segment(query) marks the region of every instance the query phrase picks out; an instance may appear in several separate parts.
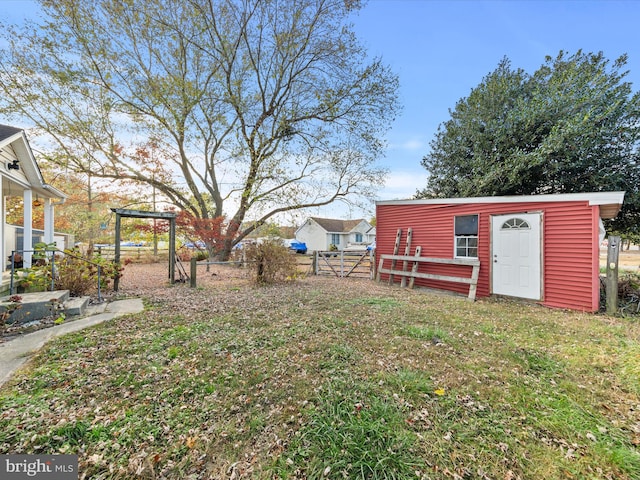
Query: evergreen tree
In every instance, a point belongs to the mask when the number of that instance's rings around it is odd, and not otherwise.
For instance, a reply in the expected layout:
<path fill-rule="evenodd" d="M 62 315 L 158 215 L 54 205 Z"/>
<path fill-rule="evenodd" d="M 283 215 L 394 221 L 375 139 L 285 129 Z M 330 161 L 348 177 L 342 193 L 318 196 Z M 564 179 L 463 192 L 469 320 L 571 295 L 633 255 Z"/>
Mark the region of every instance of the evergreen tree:
<path fill-rule="evenodd" d="M 465 98 L 457 102 L 449 120 L 440 125 L 429 154 L 423 158 L 422 164 L 430 173 L 427 187 L 418 193 L 417 197 L 441 197 L 543 194 L 623 190 L 627 192 L 622 212 L 610 227 L 620 232 L 631 233 L 638 231 L 640 209 L 638 151 L 640 136 L 640 96 L 625 79 L 627 56 L 622 56 L 612 63 L 601 54 L 578 52 L 572 55 L 562 52 L 555 58 L 548 57 L 543 65 L 531 75 L 521 70 L 514 70 L 506 58 Z"/>

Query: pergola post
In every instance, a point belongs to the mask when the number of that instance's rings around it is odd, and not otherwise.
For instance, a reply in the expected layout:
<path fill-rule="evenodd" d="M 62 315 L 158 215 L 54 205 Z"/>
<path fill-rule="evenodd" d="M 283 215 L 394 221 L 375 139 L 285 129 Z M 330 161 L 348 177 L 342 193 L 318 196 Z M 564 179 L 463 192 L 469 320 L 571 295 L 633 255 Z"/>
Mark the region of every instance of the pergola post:
<path fill-rule="evenodd" d="M 112 208 L 111 210 L 116 214 L 115 239 L 115 246 L 114 263 L 120 263 L 120 245 L 121 217 L 136 218 L 146 218 L 168 220 L 170 224 L 169 241 L 169 279 L 171 284 L 175 284 L 175 268 L 176 252 L 175 248 L 176 234 L 176 213 L 168 212 L 154 212 Z M 119 283 L 119 275 L 114 280 L 114 291 L 118 291 Z"/>
<path fill-rule="evenodd" d="M 121 215 L 118 213 L 116 213 L 115 232 L 115 243 L 114 262 L 117 266 L 120 262 L 120 251 L 121 247 L 120 243 L 121 243 L 120 237 L 121 231 Z M 119 284 L 120 274 L 118 273 L 114 280 L 114 291 L 118 292 Z"/>
<path fill-rule="evenodd" d="M 176 221 L 175 216 L 170 219 L 169 245 L 169 276 L 170 284 L 175 284 L 175 270 L 176 256 L 175 243 L 176 237 L 175 233 Z"/>

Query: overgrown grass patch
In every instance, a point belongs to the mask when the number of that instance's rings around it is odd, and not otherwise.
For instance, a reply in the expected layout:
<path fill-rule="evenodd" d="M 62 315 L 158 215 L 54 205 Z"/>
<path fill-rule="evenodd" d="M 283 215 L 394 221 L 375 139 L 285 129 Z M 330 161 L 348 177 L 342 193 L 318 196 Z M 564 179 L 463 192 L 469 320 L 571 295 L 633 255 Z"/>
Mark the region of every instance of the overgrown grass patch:
<path fill-rule="evenodd" d="M 142 314 L 123 318 L 52 341 L 0 391 L 0 453 L 77 453 L 85 478 L 116 479 L 144 478 L 191 479 L 357 478 L 436 479 L 464 478 L 529 479 L 539 478 L 640 479 L 639 323 L 628 319 L 553 310 L 505 301 L 481 301 L 471 304 L 464 299 L 390 287 L 369 282 L 312 278 L 279 287 L 210 288 L 201 290 L 173 287 L 181 298 L 154 298 Z"/>
<path fill-rule="evenodd" d="M 563 368 L 561 362 L 551 357 L 548 353 L 529 349 L 519 348 L 513 351 L 514 361 L 519 364 L 525 373 L 548 377 L 558 374 Z"/>
<path fill-rule="evenodd" d="M 640 343 L 632 342 L 624 345 L 624 351 L 620 358 L 620 373 L 624 388 L 628 389 L 632 393 L 636 395 L 640 395 Z"/>
<path fill-rule="evenodd" d="M 357 298 L 345 301 L 346 305 L 363 306 L 367 307 L 372 310 L 389 313 L 402 305 L 401 301 L 395 298 L 373 297 L 365 297 L 361 298 Z"/>
<path fill-rule="evenodd" d="M 321 388 L 303 426 L 293 437 L 285 452 L 279 457 L 274 468 L 274 473 L 280 478 L 302 478 L 315 479 L 328 478 L 375 479 L 412 478 L 426 465 L 420 460 L 416 447 L 417 435 L 406 428 L 406 407 L 389 397 L 381 395 L 373 385 L 350 380 L 333 380 Z"/>
<path fill-rule="evenodd" d="M 379 376 L 379 382 L 380 390 L 388 394 L 412 403 L 420 402 L 430 395 L 434 394 L 435 388 L 432 381 L 429 377 L 428 372 L 420 370 L 401 369 L 391 373 L 385 373 Z"/>
<path fill-rule="evenodd" d="M 420 340 L 430 341 L 434 344 L 444 343 L 450 340 L 449 333 L 440 328 L 429 326 L 421 326 L 410 325 L 401 327 L 398 331 L 399 334 Z"/>

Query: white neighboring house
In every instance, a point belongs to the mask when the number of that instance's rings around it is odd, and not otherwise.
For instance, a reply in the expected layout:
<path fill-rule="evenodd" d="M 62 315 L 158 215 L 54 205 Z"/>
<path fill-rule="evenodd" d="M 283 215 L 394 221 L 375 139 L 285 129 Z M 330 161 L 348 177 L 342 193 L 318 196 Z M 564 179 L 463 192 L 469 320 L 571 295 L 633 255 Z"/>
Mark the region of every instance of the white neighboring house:
<path fill-rule="evenodd" d="M 297 240 L 306 243 L 308 251 L 326 251 L 331 249 L 331 245 L 335 245 L 338 250 L 353 249 L 364 249 L 375 240 L 376 229 L 369 222 L 363 219 L 351 220 L 329 219 L 324 218 L 310 217 L 296 230 L 295 236 Z"/>
<path fill-rule="evenodd" d="M 0 172 L 2 179 L 0 183 L 0 198 L 2 202 L 2 220 L 0 224 L 2 240 L 0 244 L 0 257 L 5 260 L 0 262 L 0 273 L 10 268 L 8 258 L 13 250 L 18 250 L 16 227 L 6 224 L 7 197 L 16 196 L 22 197 L 24 207 L 22 235 L 21 239 L 24 250 L 29 250 L 36 239 L 48 243 L 57 242 L 60 237 L 54 237 L 54 205 L 63 203 L 67 196 L 52 186 L 45 183 L 41 172 L 36 162 L 24 131 L 19 128 L 0 124 Z M 44 230 L 38 232 L 33 229 L 33 206 L 44 206 Z M 24 252 L 24 267 L 31 266 L 31 252 Z"/>

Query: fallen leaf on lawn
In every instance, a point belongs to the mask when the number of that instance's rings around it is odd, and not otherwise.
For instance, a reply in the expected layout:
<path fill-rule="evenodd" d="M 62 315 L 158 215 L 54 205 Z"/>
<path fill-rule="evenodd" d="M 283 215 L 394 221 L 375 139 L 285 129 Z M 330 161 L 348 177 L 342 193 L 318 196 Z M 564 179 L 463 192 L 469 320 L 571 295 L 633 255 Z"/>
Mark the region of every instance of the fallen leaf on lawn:
<path fill-rule="evenodd" d="M 445 390 L 443 388 L 439 388 L 439 389 L 434 390 L 434 394 L 440 396 L 441 396 L 445 395 Z"/>

